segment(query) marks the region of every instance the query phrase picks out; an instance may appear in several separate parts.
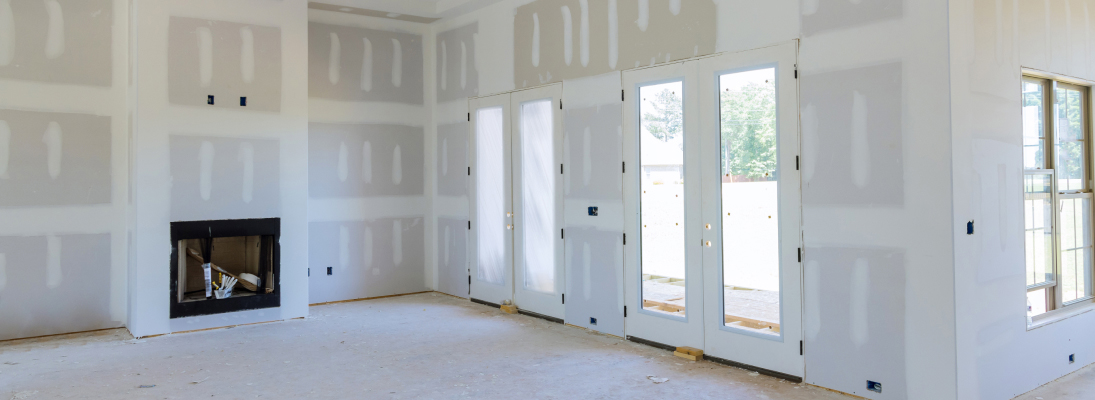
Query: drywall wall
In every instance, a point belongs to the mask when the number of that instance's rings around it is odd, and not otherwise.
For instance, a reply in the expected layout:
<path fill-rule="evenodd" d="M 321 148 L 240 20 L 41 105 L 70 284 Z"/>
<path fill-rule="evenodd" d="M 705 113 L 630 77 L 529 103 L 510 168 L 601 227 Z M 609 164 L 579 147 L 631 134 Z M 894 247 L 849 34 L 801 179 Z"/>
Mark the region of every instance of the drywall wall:
<path fill-rule="evenodd" d="M 582 66 L 582 3 L 561 0 L 503 1 L 473 13 L 432 24 L 437 42 L 459 29 L 475 29 L 473 58 L 478 91 L 458 96 L 488 95 L 559 80 L 564 81 L 564 104 L 579 102 L 570 86 L 574 80 L 610 71 L 604 64 L 609 59 L 607 30 L 638 29 L 644 20 L 650 33 L 671 24 L 689 28 L 662 33 L 659 39 L 689 44 L 690 52 L 650 47 L 674 60 L 715 52 L 740 51 L 798 39 L 802 117 L 803 207 L 805 252 L 815 271 L 805 276 L 806 293 L 825 305 L 843 310 L 806 309 L 806 338 L 807 382 L 870 398 L 956 398 L 952 216 L 943 211 L 951 209 L 950 131 L 949 106 L 948 2 L 942 0 L 849 2 L 843 0 L 773 1 L 723 0 L 706 2 L 589 2 L 590 65 Z M 426 133 L 440 144 L 444 124 L 457 124 L 466 118 L 466 105 L 445 92 L 453 89 L 454 63 L 460 54 L 447 40 L 435 69 L 437 82 L 436 133 Z M 634 60 L 624 60 L 625 49 L 664 42 L 621 33 L 616 71 L 635 67 Z M 585 203 L 598 194 L 580 189 L 568 195 L 567 224 L 584 224 L 574 203 Z M 591 247 L 589 261 L 600 269 L 613 262 L 611 246 Z M 571 123 L 588 117 L 566 105 L 570 157 L 577 157 Z M 568 239 L 567 262 L 585 265 L 584 247 Z M 599 236 L 572 226 L 567 238 L 596 244 Z M 713 31 L 714 49 L 694 51 L 697 38 L 706 39 Z M 573 298 L 583 276 L 568 276 L 568 298 Z M 881 381 L 886 389 L 880 394 L 864 390 L 868 379 Z M 539 61 L 533 64 L 535 26 L 539 25 Z M 845 349 L 839 357 L 811 352 L 823 348 Z M 620 16 L 649 3 L 649 15 Z M 810 374 L 817 369 L 856 371 L 841 375 Z M 882 378 L 863 365 L 891 367 Z M 855 275 L 860 280 L 847 287 L 822 283 L 851 280 Z M 607 6 L 616 5 L 618 20 L 609 22 Z M 618 88 L 605 88 L 602 96 L 619 98 Z M 595 299 L 588 309 L 615 307 Z M 570 35 L 566 34 L 565 6 L 570 9 Z M 442 163 L 441 153 L 427 153 L 426 158 Z M 439 177 L 437 188 L 457 185 Z M 571 186 L 580 172 L 571 167 Z M 623 230 L 600 228 L 604 235 Z M 601 176 L 596 163 L 591 178 Z M 587 97 L 599 89 L 584 88 Z M 860 309 L 848 309 L 853 298 Z M 705 12 L 692 14 L 689 6 Z M 883 293 L 874 288 L 896 288 Z"/>
<path fill-rule="evenodd" d="M 130 151 L 133 194 L 128 279 L 129 330 L 136 336 L 142 336 L 245 323 L 287 319 L 307 316 L 308 216 L 308 122 L 307 5 L 305 0 L 259 1 L 174 0 L 133 2 L 132 28 L 132 145 Z M 169 319 L 170 225 L 171 221 L 280 217 L 281 305 L 277 308 L 174 319 Z M 208 95 L 214 95 L 214 104 L 207 104 Z M 235 97 L 247 96 L 246 105 Z"/>
<path fill-rule="evenodd" d="M 953 145 L 954 238 L 959 398 L 1009 399 L 1095 362 L 1095 339 L 1088 333 L 1095 329 L 1095 315 L 1086 313 L 1033 329 L 1027 330 L 1022 165 L 1021 69 L 1029 68 L 1095 82 L 1094 2 L 1087 0 L 1045 0 L 1019 1 L 965 0 L 951 2 L 951 61 Z M 975 233 L 967 236 L 964 223 L 975 221 Z M 1076 363 L 1068 363 L 1069 354 L 1076 354 Z"/>
<path fill-rule="evenodd" d="M 125 275 L 127 183 L 127 40 L 128 1 L 121 0 L 0 1 L 0 322 L 0 340 L 118 327 L 127 320 Z"/>
<path fill-rule="evenodd" d="M 309 57 L 308 176 L 310 255 L 308 263 L 309 304 L 424 291 L 433 286 L 427 280 L 427 240 L 426 217 L 429 209 L 426 194 L 425 126 L 429 120 L 425 103 L 423 33 L 429 29 L 427 25 L 313 9 L 308 10 Z"/>

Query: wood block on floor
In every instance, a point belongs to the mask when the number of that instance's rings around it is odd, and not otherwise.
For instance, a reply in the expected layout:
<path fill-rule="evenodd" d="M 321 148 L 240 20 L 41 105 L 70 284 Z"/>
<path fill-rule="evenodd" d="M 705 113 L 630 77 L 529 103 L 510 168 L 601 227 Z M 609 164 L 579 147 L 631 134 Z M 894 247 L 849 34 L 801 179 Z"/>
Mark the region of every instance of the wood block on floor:
<path fill-rule="evenodd" d="M 693 361 L 697 361 L 702 360 L 703 356 L 703 350 L 690 347 L 677 347 L 673 355 Z"/>
<path fill-rule="evenodd" d="M 513 305 L 502 305 L 500 308 L 502 311 L 511 314 L 517 314 L 518 312 L 517 306 Z"/>

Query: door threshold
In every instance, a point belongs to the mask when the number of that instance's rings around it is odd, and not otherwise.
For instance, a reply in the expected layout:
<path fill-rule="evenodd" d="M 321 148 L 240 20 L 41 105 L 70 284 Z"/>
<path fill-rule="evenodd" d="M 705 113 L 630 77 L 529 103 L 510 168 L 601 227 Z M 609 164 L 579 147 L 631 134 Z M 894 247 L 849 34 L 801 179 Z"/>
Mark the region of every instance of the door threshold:
<path fill-rule="evenodd" d="M 525 310 L 518 308 L 518 312 L 519 314 L 541 319 L 551 322 L 560 324 L 564 324 L 564 319 L 554 317 Z"/>
<path fill-rule="evenodd" d="M 626 339 L 630 341 L 665 350 L 672 351 L 676 351 L 677 347 L 661 343 L 640 338 L 632 336 L 627 336 Z"/>
<path fill-rule="evenodd" d="M 795 383 L 800 383 L 803 381 L 802 377 L 795 376 L 750 365 L 737 362 L 717 357 L 711 356 L 705 353 L 702 359 L 720 364 L 756 372 L 761 374 L 785 380 Z"/>
<path fill-rule="evenodd" d="M 494 303 L 474 298 L 470 298 L 471 302 L 480 304 L 500 309 L 502 305 Z"/>

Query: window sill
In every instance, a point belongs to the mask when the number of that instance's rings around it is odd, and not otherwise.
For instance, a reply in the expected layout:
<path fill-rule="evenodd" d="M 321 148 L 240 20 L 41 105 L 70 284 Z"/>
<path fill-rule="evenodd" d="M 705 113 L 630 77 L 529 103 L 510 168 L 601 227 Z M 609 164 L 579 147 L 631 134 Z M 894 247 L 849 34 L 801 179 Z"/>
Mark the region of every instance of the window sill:
<path fill-rule="evenodd" d="M 1048 312 L 1036 317 L 1033 323 L 1027 326 L 1028 331 L 1048 325 L 1079 315 L 1095 310 L 1095 300 L 1087 300 L 1087 301 L 1070 305 L 1062 309 Z"/>

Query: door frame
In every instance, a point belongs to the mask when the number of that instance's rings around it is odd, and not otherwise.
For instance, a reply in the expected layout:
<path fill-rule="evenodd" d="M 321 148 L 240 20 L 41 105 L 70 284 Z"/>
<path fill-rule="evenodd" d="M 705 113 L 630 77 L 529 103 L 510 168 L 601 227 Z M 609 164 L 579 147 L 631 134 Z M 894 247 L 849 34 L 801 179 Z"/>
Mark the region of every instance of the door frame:
<path fill-rule="evenodd" d="M 698 101 L 694 66 L 685 61 L 625 71 L 622 75 L 625 103 L 623 109 L 623 157 L 625 165 L 623 187 L 624 209 L 624 272 L 625 336 L 669 347 L 703 347 L 703 319 L 702 254 L 699 246 L 701 237 L 698 231 L 702 215 L 695 211 L 700 209 L 700 186 L 698 113 L 689 111 L 689 105 Z M 641 103 L 640 87 L 682 80 L 684 156 L 685 206 L 685 262 L 686 316 L 677 317 L 643 309 L 641 251 L 642 246 L 641 221 L 641 195 L 640 128 L 639 123 Z M 694 167 L 689 169 L 689 159 Z"/>
<path fill-rule="evenodd" d="M 793 41 L 778 45 L 740 52 L 709 56 L 696 61 L 700 85 L 714 88 L 714 96 L 700 100 L 704 146 L 702 155 L 704 199 L 710 200 L 703 205 L 704 223 L 713 225 L 714 229 L 704 231 L 704 240 L 714 244 L 704 249 L 705 291 L 705 354 L 787 377 L 801 379 L 806 372 L 802 345 L 804 330 L 802 242 L 801 172 L 798 168 L 801 151 L 800 104 L 797 75 L 798 41 Z M 724 271 L 721 166 L 721 124 L 719 79 L 722 75 L 759 69 L 776 67 L 776 83 L 779 226 L 780 335 L 776 336 L 724 325 Z"/>
<path fill-rule="evenodd" d="M 495 95 L 469 99 L 469 177 L 470 211 L 469 252 L 471 263 L 470 274 L 470 297 L 472 301 L 496 305 L 513 299 L 513 230 L 503 227 L 505 250 L 502 283 L 496 284 L 479 279 L 480 257 L 479 237 L 482 230 L 479 224 L 483 219 L 479 212 L 479 144 L 477 132 L 480 109 L 501 108 L 503 119 L 503 191 L 504 195 L 503 206 L 507 213 L 512 213 L 513 208 L 511 155 L 512 143 L 510 108 L 510 93 Z M 504 217 L 503 222 L 512 227 L 512 218 Z"/>
<path fill-rule="evenodd" d="M 562 321 L 565 315 L 564 294 L 566 286 L 564 262 L 564 238 L 562 229 L 565 225 L 564 216 L 563 141 L 562 84 L 558 83 L 510 93 L 510 115 L 512 138 L 512 194 L 515 225 L 513 247 L 514 303 L 520 310 L 537 314 Z M 552 235 L 554 239 L 554 274 L 553 289 L 551 293 L 546 293 L 525 289 L 525 246 L 524 174 L 525 167 L 523 150 L 524 138 L 521 128 L 521 107 L 524 103 L 549 99 L 552 112 L 552 122 L 553 172 L 555 171 L 554 163 L 560 165 L 559 173 L 553 173 L 554 181 L 554 223 Z"/>

